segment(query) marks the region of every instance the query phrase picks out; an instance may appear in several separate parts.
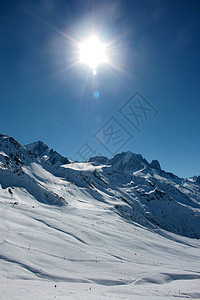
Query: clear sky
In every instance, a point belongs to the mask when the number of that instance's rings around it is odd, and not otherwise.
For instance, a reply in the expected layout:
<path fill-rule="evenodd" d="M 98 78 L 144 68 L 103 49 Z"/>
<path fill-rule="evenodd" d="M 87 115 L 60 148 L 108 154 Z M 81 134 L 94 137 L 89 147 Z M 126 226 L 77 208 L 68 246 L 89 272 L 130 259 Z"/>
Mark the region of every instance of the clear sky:
<path fill-rule="evenodd" d="M 77 0 L 72 1 L 62 0 L 14 0 L 0 1 L 0 69 L 1 105 L 0 132 L 10 135 L 23 144 L 41 140 L 63 155 L 78 160 L 90 154 L 100 154 L 110 157 L 115 153 L 129 150 L 143 155 L 147 160 L 158 159 L 162 168 L 183 177 L 188 177 L 200 174 L 200 122 L 199 118 L 200 108 L 200 1 L 186 0 L 147 1 L 141 0 L 109 0 Z M 113 66 L 109 64 L 100 66 L 95 77 L 87 65 L 77 63 L 77 48 L 74 41 L 80 42 L 95 32 L 104 43 L 109 44 L 108 53 Z M 84 147 L 90 147 L 91 152 L 83 152 Z M 130 99 L 137 92 L 136 96 Z"/>

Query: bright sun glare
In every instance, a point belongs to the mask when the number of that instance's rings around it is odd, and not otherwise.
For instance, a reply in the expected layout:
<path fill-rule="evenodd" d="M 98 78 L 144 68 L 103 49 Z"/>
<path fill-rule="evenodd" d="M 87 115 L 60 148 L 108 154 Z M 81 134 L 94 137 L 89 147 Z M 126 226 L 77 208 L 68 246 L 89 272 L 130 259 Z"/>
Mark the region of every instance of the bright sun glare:
<path fill-rule="evenodd" d="M 100 42 L 100 40 L 95 36 L 91 36 L 90 38 L 79 45 L 80 55 L 80 61 L 87 64 L 92 70 L 94 75 L 96 75 L 97 71 L 97 66 L 98 68 L 99 64 L 107 62 L 106 49 L 106 45 Z"/>

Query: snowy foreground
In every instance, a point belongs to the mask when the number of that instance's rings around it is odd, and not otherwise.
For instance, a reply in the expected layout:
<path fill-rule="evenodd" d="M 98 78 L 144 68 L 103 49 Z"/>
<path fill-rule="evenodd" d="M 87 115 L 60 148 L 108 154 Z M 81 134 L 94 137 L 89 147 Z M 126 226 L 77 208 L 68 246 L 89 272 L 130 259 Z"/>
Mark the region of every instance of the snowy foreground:
<path fill-rule="evenodd" d="M 109 167 L 101 165 L 96 166 L 92 163 L 78 164 L 71 164 L 55 168 L 54 173 L 49 171 L 53 166 L 43 164 L 36 158 L 31 162 L 23 149 L 23 162 L 8 160 L 8 149 L 14 152 L 13 143 L 10 148 L 5 146 L 1 151 L 0 180 L 0 299 L 110 299 L 182 299 L 189 298 L 200 299 L 200 239 L 189 237 L 198 234 L 199 227 L 198 188 L 194 193 L 194 201 L 189 205 L 184 197 L 182 205 L 184 209 L 188 206 L 188 215 L 197 228 L 195 233 L 194 227 L 184 227 L 187 237 L 183 234 L 179 235 L 169 230 L 165 230 L 147 220 L 146 225 L 141 211 L 141 222 L 135 221 L 139 218 L 135 211 L 130 218 L 131 207 L 128 203 L 130 192 L 130 188 L 126 182 L 116 191 L 114 183 L 94 186 L 89 180 L 90 172 L 97 172 L 95 176 L 106 182 L 107 178 L 105 173 Z M 185 187 L 190 185 L 190 193 L 199 186 L 186 182 Z M 169 214 L 171 205 L 176 203 L 171 200 L 167 205 Z M 144 173 L 133 176 L 141 176 L 141 187 L 143 183 Z M 181 229 L 180 217 L 178 211 L 177 216 L 178 223 Z M 146 196 L 151 194 L 145 186 Z M 148 197 L 147 205 L 152 205 Z M 159 211 L 160 201 L 159 199 L 157 206 Z M 80 180 L 86 176 L 87 181 Z M 162 205 L 163 212 L 166 206 Z M 192 214 L 197 217 L 197 222 Z"/>
<path fill-rule="evenodd" d="M 35 203 L 34 199 L 27 197 L 21 190 L 15 190 L 16 198 L 21 203 L 13 206 L 5 191 L 3 201 L 0 205 L 1 211 L 1 272 L 1 299 L 111 299 L 145 299 L 148 295 L 148 299 L 161 299 L 167 297 L 171 299 L 176 297 L 189 298 L 200 298 L 200 241 L 171 234 L 166 237 L 137 225 L 133 225 L 121 219 L 121 217 L 110 211 L 108 206 L 102 203 L 95 204 L 95 201 L 82 194 L 77 193 L 77 198 L 68 207 L 60 208 Z"/>

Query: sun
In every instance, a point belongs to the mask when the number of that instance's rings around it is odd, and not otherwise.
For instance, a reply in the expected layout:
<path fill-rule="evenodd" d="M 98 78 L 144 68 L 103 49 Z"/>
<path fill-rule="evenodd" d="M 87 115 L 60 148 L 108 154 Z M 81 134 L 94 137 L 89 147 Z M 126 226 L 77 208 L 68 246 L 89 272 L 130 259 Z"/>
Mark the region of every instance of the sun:
<path fill-rule="evenodd" d="M 94 35 L 90 37 L 90 38 L 83 42 L 79 44 L 80 62 L 85 63 L 92 69 L 94 75 L 98 74 L 97 73 L 97 68 L 100 64 L 105 63 L 107 62 L 106 47 L 107 49 L 106 44 L 104 44 L 99 40 L 97 36 Z"/>

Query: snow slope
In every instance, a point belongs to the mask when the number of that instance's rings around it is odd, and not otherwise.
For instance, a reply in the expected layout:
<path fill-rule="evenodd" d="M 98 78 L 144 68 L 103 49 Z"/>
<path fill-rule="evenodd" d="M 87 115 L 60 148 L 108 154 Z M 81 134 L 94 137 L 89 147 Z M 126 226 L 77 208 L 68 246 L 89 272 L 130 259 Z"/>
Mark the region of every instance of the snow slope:
<path fill-rule="evenodd" d="M 147 165 L 139 165 L 139 170 L 128 168 L 128 157 L 123 153 L 108 164 L 105 160 L 100 164 L 90 162 L 86 163 L 75 163 L 59 166 L 46 161 L 8 136 L 0 135 L 0 285 L 0 299 L 147 299 L 200 298 L 200 211 L 199 206 L 200 186 L 196 181 L 186 180 Z M 123 161 L 116 166 L 116 159 Z M 126 165 L 123 171 L 122 165 Z"/>

